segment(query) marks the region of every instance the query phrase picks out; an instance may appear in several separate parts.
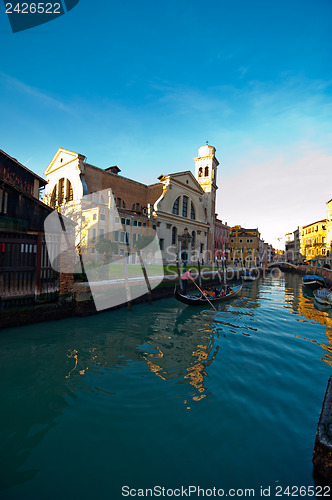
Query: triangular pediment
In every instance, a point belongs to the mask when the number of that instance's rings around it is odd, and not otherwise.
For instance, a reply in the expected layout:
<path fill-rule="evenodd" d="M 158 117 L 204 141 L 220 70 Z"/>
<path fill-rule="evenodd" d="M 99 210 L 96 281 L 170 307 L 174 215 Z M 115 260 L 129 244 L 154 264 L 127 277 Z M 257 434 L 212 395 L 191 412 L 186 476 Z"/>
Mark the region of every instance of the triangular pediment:
<path fill-rule="evenodd" d="M 204 191 L 199 183 L 191 171 L 186 171 L 182 172 L 179 172 L 170 174 L 166 176 L 163 176 L 164 179 L 168 178 L 176 183 L 181 184 L 186 187 L 201 192 L 199 193 L 204 193 Z"/>
<path fill-rule="evenodd" d="M 50 174 L 56 170 L 60 168 L 62 168 L 72 162 L 78 161 L 80 159 L 84 159 L 84 156 L 78 153 L 67 150 L 60 148 L 59 148 L 57 152 L 48 166 L 44 173 L 46 176 Z"/>

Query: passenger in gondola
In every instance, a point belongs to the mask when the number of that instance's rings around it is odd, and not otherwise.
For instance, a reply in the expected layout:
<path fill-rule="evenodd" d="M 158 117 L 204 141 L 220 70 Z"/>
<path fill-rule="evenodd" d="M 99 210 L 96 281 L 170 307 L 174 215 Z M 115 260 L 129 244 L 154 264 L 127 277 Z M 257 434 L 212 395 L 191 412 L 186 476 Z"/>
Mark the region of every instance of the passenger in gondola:
<path fill-rule="evenodd" d="M 194 280 L 191 273 L 191 270 L 187 270 L 183 275 L 181 279 L 182 289 L 183 294 L 186 295 L 188 279 L 191 279 L 194 283 Z"/>

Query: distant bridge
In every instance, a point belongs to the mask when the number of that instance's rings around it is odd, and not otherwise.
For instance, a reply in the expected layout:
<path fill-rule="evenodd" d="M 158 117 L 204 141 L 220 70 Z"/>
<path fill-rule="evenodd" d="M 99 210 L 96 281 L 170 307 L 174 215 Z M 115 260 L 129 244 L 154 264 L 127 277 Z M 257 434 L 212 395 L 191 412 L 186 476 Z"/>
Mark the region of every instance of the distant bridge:
<path fill-rule="evenodd" d="M 275 262 L 269 263 L 267 267 L 270 268 L 278 267 L 283 268 L 295 269 L 296 271 L 298 268 L 298 267 L 288 262 L 284 261 L 277 261 Z"/>

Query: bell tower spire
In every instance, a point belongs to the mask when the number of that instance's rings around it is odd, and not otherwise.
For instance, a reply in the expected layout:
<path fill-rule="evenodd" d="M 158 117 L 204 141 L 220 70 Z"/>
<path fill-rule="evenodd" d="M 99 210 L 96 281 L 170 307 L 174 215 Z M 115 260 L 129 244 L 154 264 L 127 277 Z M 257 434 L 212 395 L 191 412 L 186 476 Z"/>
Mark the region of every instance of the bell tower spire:
<path fill-rule="evenodd" d="M 207 221 L 210 225 L 210 232 L 208 240 L 208 248 L 211 252 L 211 259 L 213 259 L 214 241 L 215 214 L 216 196 L 216 191 L 218 188 L 217 183 L 217 168 L 219 163 L 215 155 L 216 150 L 213 146 L 209 145 L 207 140 L 207 144 L 205 146 L 201 146 L 198 150 L 198 157 L 194 158 L 195 164 L 195 176 L 204 191 L 203 201 L 206 211 Z"/>

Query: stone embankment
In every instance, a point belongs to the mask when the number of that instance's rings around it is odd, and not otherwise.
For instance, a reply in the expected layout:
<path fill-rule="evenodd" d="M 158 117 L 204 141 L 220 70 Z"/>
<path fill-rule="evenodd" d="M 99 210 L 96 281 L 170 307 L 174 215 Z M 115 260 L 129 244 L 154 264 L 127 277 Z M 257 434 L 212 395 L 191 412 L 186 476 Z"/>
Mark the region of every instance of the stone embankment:
<path fill-rule="evenodd" d="M 89 285 L 86 283 L 76 283 L 72 285 L 66 283 L 67 286 L 63 288 L 63 294 L 57 302 L 52 303 L 38 304 L 31 306 L 6 309 L 1 311 L 0 322 L 0 329 L 46 321 L 62 319 L 70 317 L 91 315 L 97 313 Z M 174 292 L 174 287 L 178 282 L 178 275 L 166 276 L 161 284 L 156 288 L 152 290 L 151 295 L 146 294 L 133 300 L 131 304 L 137 304 L 173 296 Z M 298 266 L 293 272 L 301 274 L 309 273 L 322 275 L 331 286 L 332 284 L 332 270 L 312 268 L 307 266 Z M 220 283 L 217 271 L 207 270 L 201 273 L 204 286 Z M 229 267 L 227 271 L 227 281 L 240 280 L 243 269 L 234 267 Z M 267 268 L 262 268 L 255 270 L 259 275 L 264 276 L 271 272 L 278 272 Z M 188 290 L 195 288 L 193 284 L 189 283 Z M 125 303 L 118 307 L 122 307 L 128 305 Z"/>

